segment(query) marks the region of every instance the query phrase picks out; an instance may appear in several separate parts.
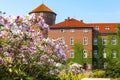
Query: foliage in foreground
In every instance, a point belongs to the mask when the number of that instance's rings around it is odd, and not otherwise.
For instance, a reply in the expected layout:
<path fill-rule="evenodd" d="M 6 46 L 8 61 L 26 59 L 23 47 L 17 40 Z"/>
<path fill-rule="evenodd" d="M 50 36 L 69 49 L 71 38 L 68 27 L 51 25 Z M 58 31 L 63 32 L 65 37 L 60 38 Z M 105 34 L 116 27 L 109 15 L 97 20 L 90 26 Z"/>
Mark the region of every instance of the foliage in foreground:
<path fill-rule="evenodd" d="M 76 74 L 78 75 L 71 73 L 73 72 L 65 73 L 66 72 L 62 72 L 57 76 L 61 79 L 59 80 L 81 80 L 83 78 L 88 78 L 90 76 L 87 74 L 81 74 L 83 73 Z"/>
<path fill-rule="evenodd" d="M 41 16 L 38 16 L 38 17 L 33 14 L 31 15 L 25 16 L 25 18 L 23 18 L 19 16 L 15 17 L 11 16 L 5 18 L 0 16 L 0 57 L 0 80 L 22 80 L 20 79 L 27 80 L 47 80 L 51 79 L 52 80 L 57 79 L 56 74 L 60 73 L 59 72 L 59 70 L 56 66 L 57 63 L 62 63 L 62 65 L 65 61 L 66 57 L 63 49 L 65 49 L 65 45 L 58 40 L 55 40 L 47 38 L 47 34 L 49 30 L 49 26 L 46 24 L 45 23 Z M 38 31 L 33 31 L 35 30 L 30 27 L 32 26 L 36 26 L 38 27 Z"/>

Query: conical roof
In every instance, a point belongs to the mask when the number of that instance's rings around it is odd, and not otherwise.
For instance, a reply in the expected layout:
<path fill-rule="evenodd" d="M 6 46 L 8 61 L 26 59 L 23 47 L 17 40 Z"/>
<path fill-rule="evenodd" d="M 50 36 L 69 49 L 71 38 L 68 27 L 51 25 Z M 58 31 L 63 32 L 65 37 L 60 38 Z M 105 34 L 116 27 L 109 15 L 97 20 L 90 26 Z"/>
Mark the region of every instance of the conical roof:
<path fill-rule="evenodd" d="M 42 4 L 40 5 L 36 8 L 31 11 L 30 13 L 43 12 L 50 12 L 55 13 L 45 5 L 43 4 Z"/>

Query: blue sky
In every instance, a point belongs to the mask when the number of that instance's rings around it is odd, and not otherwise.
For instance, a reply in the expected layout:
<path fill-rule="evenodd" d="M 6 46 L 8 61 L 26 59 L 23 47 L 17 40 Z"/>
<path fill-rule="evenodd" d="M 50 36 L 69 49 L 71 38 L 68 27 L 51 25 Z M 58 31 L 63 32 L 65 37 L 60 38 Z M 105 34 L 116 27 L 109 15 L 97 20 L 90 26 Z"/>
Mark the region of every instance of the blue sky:
<path fill-rule="evenodd" d="M 75 18 L 79 20 L 82 20 L 87 23 L 113 23 L 120 22 L 120 0 L 43 0 L 45 5 L 47 6 L 55 12 L 57 13 L 56 22 L 57 23 L 62 21 L 68 17 Z M 12 15 L 18 15 L 22 16 L 27 14 L 32 10 L 38 6 L 42 3 L 42 0 L 1 0 L 0 3 L 0 11 L 6 12 L 6 15 L 3 16 Z"/>

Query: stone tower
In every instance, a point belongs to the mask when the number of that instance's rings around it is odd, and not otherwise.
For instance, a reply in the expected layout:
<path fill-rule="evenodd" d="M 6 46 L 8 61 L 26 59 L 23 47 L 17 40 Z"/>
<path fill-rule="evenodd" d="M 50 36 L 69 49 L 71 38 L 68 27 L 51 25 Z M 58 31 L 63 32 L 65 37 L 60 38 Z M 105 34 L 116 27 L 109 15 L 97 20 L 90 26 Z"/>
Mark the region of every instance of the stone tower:
<path fill-rule="evenodd" d="M 46 23 L 51 26 L 51 25 L 55 24 L 56 17 L 56 13 L 54 12 L 45 5 L 43 4 L 40 5 L 36 8 L 32 10 L 29 14 L 35 13 L 35 15 L 39 16 L 39 15 L 43 17 Z"/>

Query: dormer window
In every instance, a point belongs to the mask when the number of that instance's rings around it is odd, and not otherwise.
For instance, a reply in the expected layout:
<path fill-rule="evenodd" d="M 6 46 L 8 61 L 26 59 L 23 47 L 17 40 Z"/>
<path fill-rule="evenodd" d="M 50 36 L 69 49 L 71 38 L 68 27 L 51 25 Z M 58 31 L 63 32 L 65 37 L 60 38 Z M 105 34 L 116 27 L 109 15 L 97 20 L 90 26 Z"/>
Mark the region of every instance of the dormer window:
<path fill-rule="evenodd" d="M 96 26 L 95 30 L 99 30 L 99 26 Z"/>
<path fill-rule="evenodd" d="M 64 29 L 60 29 L 60 32 L 63 33 L 66 31 Z"/>
<path fill-rule="evenodd" d="M 105 30 L 110 30 L 110 28 L 111 27 L 107 26 L 106 25 Z"/>

